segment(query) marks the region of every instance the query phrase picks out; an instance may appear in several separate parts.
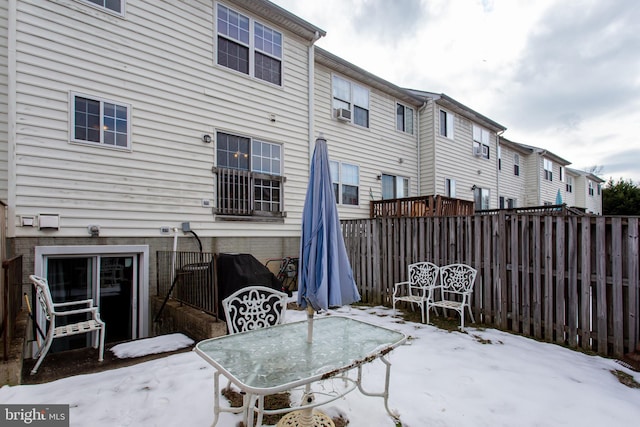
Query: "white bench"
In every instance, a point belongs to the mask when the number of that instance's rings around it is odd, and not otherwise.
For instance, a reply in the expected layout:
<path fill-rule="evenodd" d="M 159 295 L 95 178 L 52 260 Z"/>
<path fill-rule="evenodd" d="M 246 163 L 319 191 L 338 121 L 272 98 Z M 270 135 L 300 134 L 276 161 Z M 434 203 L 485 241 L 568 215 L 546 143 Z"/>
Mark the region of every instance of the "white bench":
<path fill-rule="evenodd" d="M 461 324 L 460 328 L 464 331 L 464 310 L 466 306 L 473 323 L 475 320 L 470 307 L 470 301 L 471 295 L 475 281 L 477 270 L 466 264 L 452 264 L 440 267 L 439 272 L 440 282 L 434 286 L 430 288 L 430 294 L 426 301 L 427 323 L 429 322 L 429 312 L 430 308 L 440 308 L 456 310 L 460 314 L 461 320 Z"/>
<path fill-rule="evenodd" d="M 36 298 L 41 308 L 48 323 L 46 330 L 46 335 L 43 333 L 44 342 L 40 345 L 38 352 L 33 357 L 39 357 L 30 375 L 34 375 L 43 361 L 54 339 L 61 338 L 77 334 L 98 332 L 99 336 L 99 361 L 103 361 L 104 349 L 104 345 L 105 323 L 100 319 L 98 307 L 94 306 L 93 299 L 89 299 L 77 301 L 54 303 L 52 299 L 47 279 L 30 274 L 29 278 L 33 282 L 36 294 Z M 80 322 L 59 326 L 56 325 L 56 319 L 61 317 L 79 314 L 86 313 L 90 315 L 89 319 Z M 94 348 L 97 347 L 94 340 Z"/>

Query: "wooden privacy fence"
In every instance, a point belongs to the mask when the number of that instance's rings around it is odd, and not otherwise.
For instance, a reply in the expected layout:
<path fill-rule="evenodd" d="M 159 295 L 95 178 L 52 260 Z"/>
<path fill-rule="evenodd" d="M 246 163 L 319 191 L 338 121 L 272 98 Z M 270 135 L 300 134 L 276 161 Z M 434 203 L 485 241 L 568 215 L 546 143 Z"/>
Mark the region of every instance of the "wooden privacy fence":
<path fill-rule="evenodd" d="M 408 264 L 419 261 L 428 261 L 441 265 L 459 262 L 469 264 L 478 270 L 471 307 L 478 322 L 546 341 L 597 352 L 601 355 L 619 357 L 637 348 L 640 334 L 639 243 L 639 217 L 592 217 L 526 215 L 499 213 L 495 215 L 481 215 L 458 217 L 386 218 L 342 221 L 343 234 L 356 281 L 365 302 L 390 305 L 394 283 L 405 280 Z"/>

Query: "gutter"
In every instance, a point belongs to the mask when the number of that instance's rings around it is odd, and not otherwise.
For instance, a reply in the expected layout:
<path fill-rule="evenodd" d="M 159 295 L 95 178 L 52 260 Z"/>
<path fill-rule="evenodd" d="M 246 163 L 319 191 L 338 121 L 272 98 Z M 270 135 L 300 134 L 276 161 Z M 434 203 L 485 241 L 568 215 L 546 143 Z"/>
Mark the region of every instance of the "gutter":
<path fill-rule="evenodd" d="M 422 112 L 426 109 L 428 102 L 426 99 L 423 104 L 417 111 L 417 121 L 416 125 L 417 141 L 417 180 L 418 178 L 417 187 L 417 196 L 423 195 L 421 193 L 421 172 L 422 168 L 421 161 L 421 141 L 420 134 L 421 136 L 420 125 L 420 117 Z"/>
<path fill-rule="evenodd" d="M 17 167 L 16 163 L 17 115 L 17 57 L 16 53 L 17 47 L 17 0 L 9 0 L 8 8 L 7 55 L 7 119 L 8 123 L 7 136 L 7 170 L 8 174 L 7 179 L 7 237 L 15 237 L 16 229 L 15 213 L 17 193 L 16 185 L 16 173 Z"/>

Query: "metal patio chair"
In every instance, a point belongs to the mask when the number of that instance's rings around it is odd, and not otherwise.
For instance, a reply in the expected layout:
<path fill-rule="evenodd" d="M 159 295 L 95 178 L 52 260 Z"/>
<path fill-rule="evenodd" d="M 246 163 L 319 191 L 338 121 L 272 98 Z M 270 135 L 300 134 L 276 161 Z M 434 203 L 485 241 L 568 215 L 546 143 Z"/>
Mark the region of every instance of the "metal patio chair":
<path fill-rule="evenodd" d="M 46 330 L 46 334 L 42 333 L 43 342 L 34 357 L 39 357 L 34 367 L 31 371 L 31 375 L 34 375 L 43 361 L 54 339 L 80 334 L 97 332 L 99 336 L 97 345 L 94 339 L 94 348 L 99 347 L 99 361 L 103 361 L 104 349 L 105 324 L 100 318 L 98 307 L 94 305 L 93 299 L 57 303 L 53 302 L 47 279 L 34 275 L 30 275 L 29 278 L 33 282 L 36 294 L 36 298 L 43 312 L 48 324 Z M 57 322 L 57 319 L 67 316 L 83 314 L 90 314 L 90 319 L 60 326 Z"/>
<path fill-rule="evenodd" d="M 268 327 L 283 323 L 286 310 L 287 300 L 288 297 L 286 293 L 270 288 L 263 286 L 248 286 L 237 291 L 225 298 L 222 303 L 224 311 L 229 334 L 234 334 L 240 332 Z"/>
<path fill-rule="evenodd" d="M 461 320 L 461 330 L 464 330 L 464 310 L 466 306 L 473 323 L 475 320 L 470 305 L 471 294 L 473 291 L 477 270 L 470 266 L 465 264 L 452 264 L 440 267 L 440 283 L 433 287 L 431 291 L 431 295 L 427 302 L 427 322 L 429 322 L 429 312 L 430 308 L 440 308 L 456 310 L 460 314 Z"/>
<path fill-rule="evenodd" d="M 396 302 L 400 301 L 409 302 L 413 310 L 413 303 L 420 307 L 422 319 L 422 323 L 425 323 L 425 305 L 432 294 L 431 289 L 437 284 L 438 276 L 440 270 L 438 266 L 429 262 L 419 262 L 408 265 L 408 281 L 396 283 L 394 287 L 393 300 L 393 309 L 395 314 Z"/>

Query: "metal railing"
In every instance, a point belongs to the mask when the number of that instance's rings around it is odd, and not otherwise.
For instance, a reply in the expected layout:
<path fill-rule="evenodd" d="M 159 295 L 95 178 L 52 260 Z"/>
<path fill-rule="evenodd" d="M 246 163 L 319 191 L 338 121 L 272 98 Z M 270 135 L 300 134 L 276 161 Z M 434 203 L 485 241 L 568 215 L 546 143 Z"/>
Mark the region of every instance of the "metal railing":
<path fill-rule="evenodd" d="M 179 302 L 196 308 L 217 317 L 218 313 L 217 294 L 214 277 L 214 253 L 190 252 L 157 251 L 157 295 L 164 298 L 164 302 L 156 316 L 157 320 L 170 297 Z"/>

